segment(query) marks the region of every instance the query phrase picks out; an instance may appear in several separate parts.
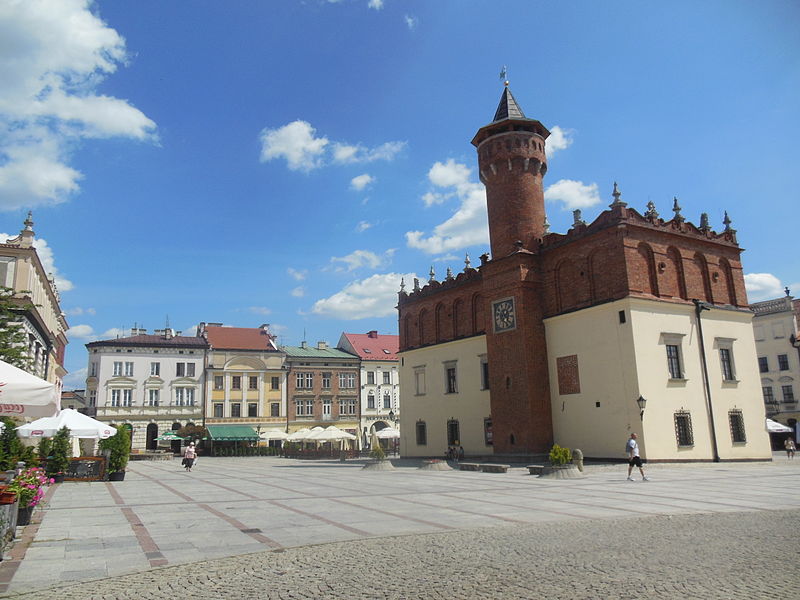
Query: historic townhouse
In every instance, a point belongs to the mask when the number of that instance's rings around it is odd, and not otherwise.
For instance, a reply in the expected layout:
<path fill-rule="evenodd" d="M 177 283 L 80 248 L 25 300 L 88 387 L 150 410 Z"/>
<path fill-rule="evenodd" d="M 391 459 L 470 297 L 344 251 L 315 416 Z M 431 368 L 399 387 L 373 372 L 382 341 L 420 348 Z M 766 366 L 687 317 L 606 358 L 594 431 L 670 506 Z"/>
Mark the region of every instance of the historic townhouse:
<path fill-rule="evenodd" d="M 767 416 L 796 429 L 798 417 L 798 395 L 800 391 L 797 387 L 800 382 L 800 343 L 798 339 L 798 313 L 800 313 L 800 301 L 792 299 L 787 288 L 785 297 L 751 304 L 754 314 L 753 325 L 758 358 L 758 365 L 761 376 L 761 385 Z"/>
<path fill-rule="evenodd" d="M 30 211 L 18 236 L 0 244 L 0 285 L 13 290 L 13 301 L 19 305 L 19 321 L 27 337 L 26 346 L 29 363 L 28 371 L 37 376 L 60 386 L 66 371 L 63 366 L 67 341 L 66 333 L 68 327 L 65 317 L 61 310 L 59 294 L 51 274 L 46 272 L 33 245 L 35 236 L 33 229 L 32 215 Z"/>
<path fill-rule="evenodd" d="M 252 440 L 262 427 L 286 427 L 286 374 L 284 368 L 285 354 L 277 347 L 266 323 L 256 328 L 225 327 L 218 323 L 200 323 L 197 336 L 207 341 L 209 348 L 206 370 L 205 421 L 213 440 L 221 441 Z"/>
<path fill-rule="evenodd" d="M 671 218 L 662 218 L 651 201 L 643 214 L 628 206 L 615 185 L 611 205 L 588 224 L 577 210 L 567 234 L 549 233 L 544 202 L 547 127 L 526 117 L 506 86 L 493 121 L 474 135 L 481 181 L 485 184 L 491 250 L 474 269 L 468 260 L 463 272 L 437 282 L 434 273 L 422 288 L 416 280 L 411 291 L 399 292 L 400 375 L 403 397 L 401 452 L 405 456 L 441 456 L 448 444 L 461 443 L 467 454 L 521 456 L 548 452 L 553 443 L 582 450 L 589 457 L 622 458 L 624 442 L 632 431 L 638 432 L 642 456 L 651 460 L 725 460 L 770 459 L 752 325 L 736 235 L 726 215 L 723 232 L 713 232 L 704 213 L 698 226 L 686 221 L 674 199 Z"/>
<path fill-rule="evenodd" d="M 371 433 L 389 427 L 398 428 L 400 412 L 400 391 L 398 367 L 399 363 L 397 354 L 399 346 L 399 335 L 380 334 L 374 330 L 365 334 L 343 333 L 336 347 L 360 358 L 360 393 L 361 415 L 360 424 L 362 435 L 369 437 Z"/>
<path fill-rule="evenodd" d="M 317 347 L 310 347 L 304 341 L 301 346 L 284 346 L 280 348 L 286 353 L 287 379 L 287 392 L 289 407 L 287 422 L 288 430 L 292 432 L 305 428 L 334 425 L 354 435 L 359 434 L 360 412 L 359 391 L 360 387 L 359 374 L 359 357 L 339 349 L 331 348 L 324 342 L 318 342 Z"/>
<path fill-rule="evenodd" d="M 202 418 L 201 410 L 207 343 L 204 338 L 185 336 L 168 328 L 148 334 L 144 328 L 131 330 L 131 336 L 88 343 L 88 372 L 85 395 L 88 411 L 96 411 L 96 418 L 107 423 L 130 425 L 132 434 L 132 448 L 137 449 L 156 449 L 159 435 L 191 423 L 200 425 Z"/>

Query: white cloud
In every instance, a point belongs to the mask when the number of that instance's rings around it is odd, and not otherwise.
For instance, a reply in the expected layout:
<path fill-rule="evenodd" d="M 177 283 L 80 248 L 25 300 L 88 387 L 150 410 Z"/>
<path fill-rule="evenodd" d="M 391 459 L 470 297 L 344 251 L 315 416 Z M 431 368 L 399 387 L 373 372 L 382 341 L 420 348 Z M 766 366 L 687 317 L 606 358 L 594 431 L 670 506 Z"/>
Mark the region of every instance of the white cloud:
<path fill-rule="evenodd" d="M 368 174 L 362 174 L 351 179 L 350 186 L 353 190 L 359 191 L 363 191 L 366 187 L 374 182 L 375 178 Z"/>
<path fill-rule="evenodd" d="M 69 328 L 66 333 L 69 339 L 83 339 L 81 340 L 95 339 L 96 335 L 92 327 L 86 324 L 79 324 Z"/>
<path fill-rule="evenodd" d="M 415 17 L 410 15 L 405 14 L 407 15 L 404 15 L 404 20 L 409 30 L 413 30 L 417 27 L 418 21 L 419 20 Z"/>
<path fill-rule="evenodd" d="M 76 141 L 88 138 L 127 137 L 139 140 L 156 140 L 154 122 L 124 100 L 96 93 L 97 87 L 127 59 L 124 39 L 92 12 L 93 3 L 88 0 L 40 0 L 24 2 L 0 2 L 0 39 L 3 43 L 0 59 L 0 79 L 3 83 L 0 101 L 0 206 L 4 210 L 61 202 L 79 189 L 81 173 L 66 164 Z"/>
<path fill-rule="evenodd" d="M 34 237 L 33 246 L 36 250 L 40 261 L 46 274 L 52 277 L 55 282 L 57 289 L 61 292 L 72 290 L 74 287 L 73 283 L 61 274 L 56 266 L 52 249 L 44 238 Z M 0 243 L 5 243 L 7 240 L 18 236 L 4 233 L 0 233 Z"/>
<path fill-rule="evenodd" d="M 262 145 L 260 160 L 266 162 L 276 159 L 285 159 L 290 170 L 310 171 L 328 164 L 368 163 L 380 160 L 391 161 L 406 147 L 406 142 L 397 141 L 387 142 L 371 149 L 360 144 L 353 145 L 341 142 L 332 142 L 326 137 L 317 137 L 315 128 L 305 121 L 297 120 L 278 128 L 272 129 L 266 128 L 261 131 L 260 138 Z"/>
<path fill-rule="evenodd" d="M 262 315 L 268 315 L 272 312 L 269 308 L 261 306 L 250 306 L 247 310 L 255 314 Z"/>
<path fill-rule="evenodd" d="M 198 325 L 194 324 L 190 326 L 181 330 L 181 334 L 182 336 L 191 337 L 195 337 L 197 333 Z"/>
<path fill-rule="evenodd" d="M 751 302 L 755 301 L 759 301 L 781 297 L 785 295 L 784 287 L 780 280 L 775 275 L 768 273 L 751 273 L 744 275 L 745 285 L 747 292 L 748 298 Z"/>
<path fill-rule="evenodd" d="M 99 339 L 114 339 L 120 337 L 126 337 L 130 334 L 129 330 L 118 328 L 111 328 L 103 332 L 99 337 L 98 335 Z"/>
<path fill-rule="evenodd" d="M 305 293 L 305 289 L 302 285 L 297 287 L 293 288 L 290 293 L 292 297 L 298 297 L 296 298 L 304 297 L 306 292 Z"/>
<path fill-rule="evenodd" d="M 360 233 L 365 231 L 373 226 L 374 225 L 370 223 L 365 221 L 360 221 L 356 227 L 356 231 Z"/>
<path fill-rule="evenodd" d="M 489 242 L 485 189 L 482 184 L 470 181 L 471 170 L 465 165 L 449 159 L 446 163 L 436 162 L 427 174 L 431 184 L 450 190 L 443 193 L 431 191 L 422 198 L 427 207 L 434 203 L 439 204 L 452 197 L 457 197 L 460 203 L 454 214 L 447 220 L 434 228 L 433 233 L 426 237 L 423 231 L 410 231 L 405 233 L 408 246 L 432 254 L 447 252 L 473 245 L 485 244 Z"/>
<path fill-rule="evenodd" d="M 368 250 L 356 250 L 348 255 L 341 257 L 331 257 L 331 263 L 344 263 L 346 267 L 337 267 L 336 270 L 350 272 L 362 267 L 368 267 L 374 269 L 381 267 L 388 258 L 393 254 L 393 250 L 389 251 L 382 257 Z"/>
<path fill-rule="evenodd" d="M 307 270 L 298 270 L 290 267 L 286 270 L 288 274 L 297 281 L 302 281 L 306 279 L 308 272 Z"/>
<path fill-rule="evenodd" d="M 384 317 L 394 314 L 401 280 L 403 277 L 408 288 L 416 275 L 412 273 L 403 274 L 393 273 L 387 274 L 375 274 L 365 279 L 352 282 L 346 286 L 340 291 L 327 298 L 316 301 L 311 309 L 312 313 L 332 318 L 349 320 Z"/>
<path fill-rule="evenodd" d="M 573 142 L 572 135 L 574 130 L 564 129 L 558 126 L 554 126 L 550 131 L 550 135 L 546 141 L 546 149 L 547 157 L 550 158 L 558 151 L 568 148 Z"/>
<path fill-rule="evenodd" d="M 562 179 L 547 187 L 544 193 L 545 200 L 552 202 L 562 202 L 564 210 L 585 209 L 601 202 L 598 189 L 598 185 L 594 183 L 587 185 L 580 181 Z"/>
<path fill-rule="evenodd" d="M 383 0 L 369 0 L 368 3 L 368 7 L 375 10 L 380 10 L 382 9 L 384 4 Z"/>
<path fill-rule="evenodd" d="M 330 141 L 324 137 L 315 137 L 315 129 L 306 121 L 297 120 L 277 129 L 263 129 L 260 136 L 262 142 L 261 161 L 265 162 L 278 158 L 284 158 L 291 170 L 298 170 L 309 171 L 322 165 L 322 160 L 325 148 Z"/>
<path fill-rule="evenodd" d="M 75 307 L 70 309 L 65 310 L 65 313 L 70 316 L 80 316 L 84 314 L 91 315 L 96 315 L 96 309 L 90 308 Z"/>
<path fill-rule="evenodd" d="M 80 389 L 85 389 L 85 381 L 89 372 L 86 367 L 84 367 L 68 374 L 63 379 L 63 389 L 67 390 Z"/>

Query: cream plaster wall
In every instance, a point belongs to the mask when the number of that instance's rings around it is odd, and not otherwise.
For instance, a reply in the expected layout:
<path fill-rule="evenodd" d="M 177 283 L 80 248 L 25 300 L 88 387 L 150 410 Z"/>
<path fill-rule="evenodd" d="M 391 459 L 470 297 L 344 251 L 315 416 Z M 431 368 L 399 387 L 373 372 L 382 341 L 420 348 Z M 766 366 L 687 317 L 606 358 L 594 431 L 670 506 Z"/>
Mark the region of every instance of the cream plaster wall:
<path fill-rule="evenodd" d="M 489 390 L 481 390 L 481 356 L 486 354 L 486 336 L 476 336 L 470 338 L 400 353 L 400 386 L 403 391 L 403 411 L 401 415 L 401 430 L 400 450 L 402 456 L 416 457 L 423 456 L 443 457 L 447 449 L 447 421 L 452 418 L 459 420 L 461 443 L 466 455 L 486 455 L 492 453 L 492 447 L 485 444 L 484 431 L 484 419 L 490 417 L 490 405 Z M 445 362 L 457 361 L 457 393 L 445 394 Z M 416 445 L 416 424 L 418 420 L 425 421 L 427 426 L 427 444 L 423 446 Z M 416 395 L 415 372 L 419 368 L 425 368 L 425 395 Z"/>

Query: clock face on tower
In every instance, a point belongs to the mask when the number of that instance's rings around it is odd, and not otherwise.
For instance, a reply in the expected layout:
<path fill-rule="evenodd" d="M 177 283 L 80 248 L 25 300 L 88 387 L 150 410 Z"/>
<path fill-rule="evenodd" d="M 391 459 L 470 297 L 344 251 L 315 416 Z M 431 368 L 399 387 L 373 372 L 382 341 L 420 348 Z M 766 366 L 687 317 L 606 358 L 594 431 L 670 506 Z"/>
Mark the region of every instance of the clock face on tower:
<path fill-rule="evenodd" d="M 512 330 L 516 328 L 516 316 L 514 298 L 512 297 L 492 302 L 492 311 L 494 326 L 494 332 L 497 333 Z"/>

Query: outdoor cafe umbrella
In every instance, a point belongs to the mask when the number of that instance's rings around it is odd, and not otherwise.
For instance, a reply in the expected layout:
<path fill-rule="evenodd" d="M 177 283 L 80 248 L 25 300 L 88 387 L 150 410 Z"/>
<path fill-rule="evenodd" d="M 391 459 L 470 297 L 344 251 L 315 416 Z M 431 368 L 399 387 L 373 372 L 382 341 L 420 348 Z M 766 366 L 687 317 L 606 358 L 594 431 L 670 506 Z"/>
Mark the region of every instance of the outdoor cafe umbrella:
<path fill-rule="evenodd" d="M 77 438 L 94 438 L 105 439 L 116 434 L 116 429 L 105 423 L 99 421 L 72 409 L 63 409 L 56 417 L 45 417 L 24 425 L 17 427 L 17 436 L 26 438 L 35 437 L 53 437 L 60 428 L 67 427 L 70 431 L 70 437 Z"/>
<path fill-rule="evenodd" d="M 175 441 L 184 440 L 174 431 L 167 431 L 156 438 L 154 438 L 158 441 Z"/>
<path fill-rule="evenodd" d="M 0 414 L 34 418 L 43 417 L 49 417 L 58 413 L 60 401 L 60 389 L 54 384 L 46 381 L 12 365 L 0 360 Z"/>
<path fill-rule="evenodd" d="M 332 425 L 327 428 L 320 431 L 312 431 L 306 439 L 307 441 L 324 442 L 328 442 L 346 440 L 353 440 L 358 439 L 353 435 Z"/>
<path fill-rule="evenodd" d="M 387 428 L 382 429 L 375 434 L 380 439 L 400 439 L 400 434 L 399 430 L 389 427 L 385 427 Z"/>
<path fill-rule="evenodd" d="M 766 418 L 766 428 L 769 433 L 779 433 L 790 432 L 794 431 L 791 428 L 773 420 Z"/>
<path fill-rule="evenodd" d="M 279 429 L 271 428 L 273 429 L 268 429 L 260 433 L 260 439 L 265 441 L 276 440 L 286 440 L 290 435 Z"/>
<path fill-rule="evenodd" d="M 303 428 L 299 430 L 292 433 L 287 436 L 286 440 L 290 442 L 296 442 L 303 441 L 307 437 L 310 432 L 309 428 Z"/>

